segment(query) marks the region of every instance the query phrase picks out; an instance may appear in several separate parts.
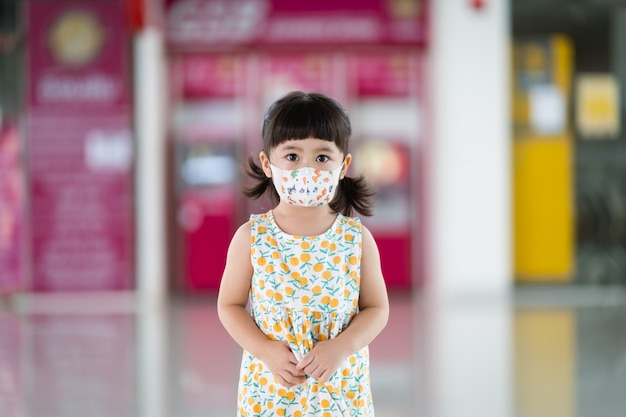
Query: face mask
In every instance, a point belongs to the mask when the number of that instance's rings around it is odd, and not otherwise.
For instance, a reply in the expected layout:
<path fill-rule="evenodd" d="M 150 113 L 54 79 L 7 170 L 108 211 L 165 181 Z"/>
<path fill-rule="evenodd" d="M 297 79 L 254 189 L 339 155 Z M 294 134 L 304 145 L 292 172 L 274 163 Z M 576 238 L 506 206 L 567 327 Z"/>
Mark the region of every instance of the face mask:
<path fill-rule="evenodd" d="M 332 199 L 337 188 L 341 171 L 341 167 L 328 171 L 315 169 L 308 167 L 292 170 L 284 170 L 276 167 L 270 163 L 274 185 L 281 199 L 291 204 L 306 207 L 312 207 L 329 203 Z"/>

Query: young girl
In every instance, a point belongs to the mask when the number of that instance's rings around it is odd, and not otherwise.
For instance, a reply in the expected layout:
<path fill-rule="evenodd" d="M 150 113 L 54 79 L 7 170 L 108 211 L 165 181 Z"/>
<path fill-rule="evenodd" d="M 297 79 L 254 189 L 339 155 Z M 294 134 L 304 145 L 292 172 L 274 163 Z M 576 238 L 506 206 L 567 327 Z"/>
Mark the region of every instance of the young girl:
<path fill-rule="evenodd" d="M 260 167 L 250 158 L 249 174 L 259 183 L 245 193 L 251 197 L 259 197 L 268 191 L 278 204 L 266 214 L 254 215 L 238 229 L 231 240 L 218 298 L 218 312 L 221 321 L 234 340 L 244 348 L 238 394 L 238 416 L 314 416 L 333 417 L 374 416 L 369 377 L 368 345 L 387 324 L 389 306 L 377 246 L 370 232 L 352 215 L 353 209 L 364 215 L 371 215 L 370 193 L 363 178 L 350 178 L 345 175 L 353 157 L 347 152 L 351 126 L 347 113 L 336 101 L 322 94 L 291 92 L 270 106 L 263 123 L 263 150 L 260 154 Z"/>

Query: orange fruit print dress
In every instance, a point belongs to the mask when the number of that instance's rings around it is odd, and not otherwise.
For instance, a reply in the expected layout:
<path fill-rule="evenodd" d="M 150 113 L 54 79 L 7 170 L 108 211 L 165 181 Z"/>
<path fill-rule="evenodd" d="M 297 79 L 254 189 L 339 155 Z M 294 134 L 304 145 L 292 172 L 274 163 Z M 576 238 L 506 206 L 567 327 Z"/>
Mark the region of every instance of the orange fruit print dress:
<path fill-rule="evenodd" d="M 318 236 L 295 236 L 284 233 L 277 225 L 271 212 L 251 216 L 251 260 L 254 269 L 250 294 L 250 311 L 257 325 L 271 340 L 287 340 L 298 361 L 319 341 L 335 338 L 348 326 L 358 311 L 362 227 L 359 219 L 338 215 L 330 229 Z M 347 358 L 326 384 L 308 375 L 305 382 L 289 388 L 278 383 L 263 362 L 244 351 L 238 391 L 238 416 L 335 417 L 374 416 L 369 376 L 369 351 L 366 347 Z"/>

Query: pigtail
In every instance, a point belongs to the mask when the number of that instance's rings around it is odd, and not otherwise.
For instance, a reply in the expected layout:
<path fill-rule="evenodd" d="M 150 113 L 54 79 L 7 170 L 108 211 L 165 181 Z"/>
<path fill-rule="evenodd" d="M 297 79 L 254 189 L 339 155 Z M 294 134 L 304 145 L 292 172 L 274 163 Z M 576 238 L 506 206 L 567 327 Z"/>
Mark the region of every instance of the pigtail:
<path fill-rule="evenodd" d="M 266 176 L 262 168 L 256 164 L 254 158 L 250 156 L 248 159 L 248 165 L 246 169 L 246 173 L 256 184 L 250 187 L 243 188 L 244 195 L 251 198 L 257 199 L 267 192 L 269 187 L 270 195 L 273 202 L 279 201 L 279 196 L 273 185 L 272 179 Z"/>
<path fill-rule="evenodd" d="M 367 183 L 363 175 L 356 178 L 344 177 L 339 183 L 339 188 L 335 196 L 329 205 L 335 212 L 340 213 L 346 216 L 351 216 L 354 210 L 365 216 L 371 216 L 373 213 L 373 203 L 372 198 L 376 192 Z"/>

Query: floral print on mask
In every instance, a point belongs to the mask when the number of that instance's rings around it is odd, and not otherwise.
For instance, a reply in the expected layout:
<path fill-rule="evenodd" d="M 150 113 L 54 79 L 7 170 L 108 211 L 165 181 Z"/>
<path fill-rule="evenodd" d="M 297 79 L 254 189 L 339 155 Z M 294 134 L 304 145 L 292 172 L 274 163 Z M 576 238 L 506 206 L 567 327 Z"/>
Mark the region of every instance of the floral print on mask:
<path fill-rule="evenodd" d="M 332 200 L 336 191 L 338 185 L 341 168 L 337 168 L 333 170 L 322 170 L 306 167 L 293 170 L 283 170 L 271 164 L 272 176 L 275 188 L 281 199 L 290 204 L 307 207 L 312 207 L 327 204 Z"/>

